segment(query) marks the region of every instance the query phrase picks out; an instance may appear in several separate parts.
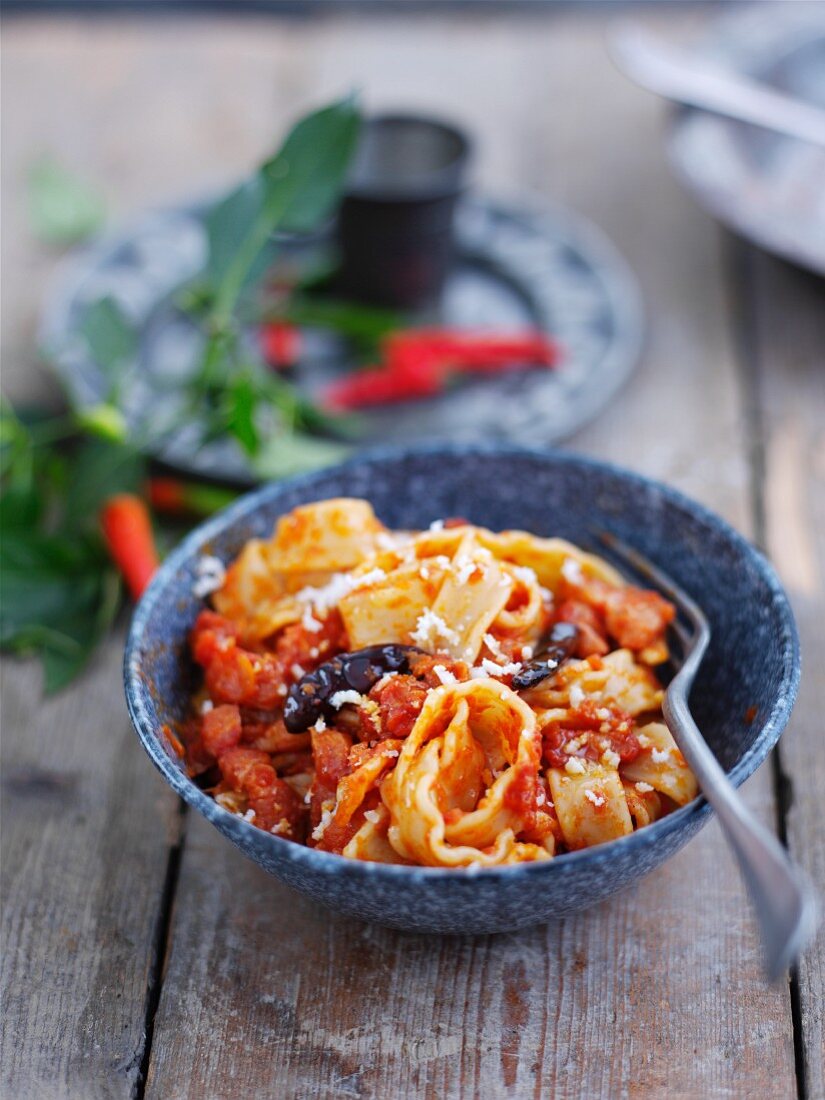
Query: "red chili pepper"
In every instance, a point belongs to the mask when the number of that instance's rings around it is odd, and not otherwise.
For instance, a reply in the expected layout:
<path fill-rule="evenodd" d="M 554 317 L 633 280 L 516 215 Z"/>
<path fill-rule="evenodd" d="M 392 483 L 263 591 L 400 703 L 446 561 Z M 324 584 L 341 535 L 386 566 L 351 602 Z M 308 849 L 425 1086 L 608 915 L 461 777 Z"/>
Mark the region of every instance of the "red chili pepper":
<path fill-rule="evenodd" d="M 125 581 L 134 600 L 139 599 L 155 572 L 159 564 L 149 512 L 143 500 L 131 494 L 120 494 L 109 499 L 101 510 L 100 521 L 107 548 Z"/>
<path fill-rule="evenodd" d="M 442 390 L 451 372 L 459 371 L 491 373 L 520 368 L 527 364 L 553 366 L 558 358 L 558 346 L 541 333 L 529 333 L 523 336 L 501 335 L 480 336 L 446 330 L 410 330 L 394 333 L 384 341 L 384 365 L 359 372 L 332 385 L 326 392 L 326 402 L 333 409 L 349 409 L 432 395 Z"/>
<path fill-rule="evenodd" d="M 299 361 L 301 350 L 301 333 L 299 328 L 285 321 L 269 322 L 261 327 L 260 335 L 262 352 L 267 362 L 276 369 L 285 369 L 293 366 Z"/>
<path fill-rule="evenodd" d="M 218 511 L 236 499 L 237 494 L 230 490 L 209 485 L 189 483 L 169 478 L 151 478 L 146 485 L 146 492 L 150 505 L 155 511 L 172 515 L 184 515 L 207 516 Z"/>
<path fill-rule="evenodd" d="M 558 349 L 555 343 L 542 333 L 536 332 L 519 335 L 493 334 L 477 335 L 447 330 L 406 330 L 392 334 L 386 341 L 387 357 L 391 359 L 401 351 L 427 353 L 441 361 L 450 361 L 459 369 L 480 367 L 521 366 L 527 363 L 551 366 L 558 360 Z"/>

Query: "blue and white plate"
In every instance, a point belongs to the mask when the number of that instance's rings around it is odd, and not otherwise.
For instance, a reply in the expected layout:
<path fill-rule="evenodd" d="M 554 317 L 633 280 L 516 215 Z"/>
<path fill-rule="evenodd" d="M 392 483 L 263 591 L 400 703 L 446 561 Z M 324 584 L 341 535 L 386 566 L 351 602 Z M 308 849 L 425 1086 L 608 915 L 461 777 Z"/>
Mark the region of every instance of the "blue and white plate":
<path fill-rule="evenodd" d="M 742 235 L 800 265 L 825 275 L 825 149 L 745 123 L 691 108 L 677 109 L 668 142 L 670 159 L 679 177 L 716 217 Z M 759 3 L 732 11 L 717 21 L 699 48 L 707 57 L 825 109 L 825 2 L 811 0 L 805 3 Z"/>
<path fill-rule="evenodd" d="M 373 409 L 363 415 L 363 443 L 498 440 L 540 445 L 558 442 L 595 417 L 625 383 L 639 356 L 643 325 L 636 281 L 615 249 L 594 226 L 562 209 L 543 202 L 498 203 L 474 197 L 463 201 L 457 214 L 458 262 L 448 282 L 439 314 L 425 320 L 453 327 L 510 330 L 538 326 L 561 344 L 563 358 L 558 370 L 531 369 L 493 377 L 466 377 L 441 396 Z M 150 409 L 173 415 L 176 399 L 175 381 L 183 379 L 196 361 L 199 333 L 175 303 L 178 290 L 200 272 L 207 253 L 201 206 L 190 205 L 148 214 L 121 235 L 108 238 L 70 260 L 61 273 L 44 314 L 40 337 L 73 401 L 82 407 L 104 399 L 108 383 L 91 356 L 81 334 L 85 312 L 98 300 L 112 296 L 140 333 L 139 348 L 121 398 L 129 422 L 137 425 Z M 242 483 L 255 481 L 244 454 L 232 439 L 222 439 L 200 447 L 197 424 L 191 424 L 153 453 L 156 458 L 185 473 Z M 311 396 L 345 369 L 339 341 L 316 330 L 305 335 L 306 359 L 297 369 L 298 386 Z"/>

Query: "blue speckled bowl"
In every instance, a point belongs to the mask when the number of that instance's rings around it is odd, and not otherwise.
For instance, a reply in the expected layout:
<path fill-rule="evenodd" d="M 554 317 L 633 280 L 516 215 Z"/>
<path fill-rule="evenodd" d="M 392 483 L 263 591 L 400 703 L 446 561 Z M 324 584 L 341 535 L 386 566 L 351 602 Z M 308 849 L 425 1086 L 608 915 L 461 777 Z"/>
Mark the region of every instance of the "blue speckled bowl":
<path fill-rule="evenodd" d="M 131 718 L 149 756 L 173 788 L 253 860 L 286 883 L 343 912 L 405 930 L 476 933 L 511 930 L 592 905 L 654 869 L 687 842 L 708 819 L 709 807 L 701 798 L 651 826 L 604 846 L 561 856 L 552 861 L 471 872 L 362 863 L 303 847 L 259 830 L 222 809 L 187 777 L 163 740 L 162 726 L 184 716 L 192 677 L 185 651 L 187 634 L 203 602 L 191 595 L 196 561 L 205 552 L 230 561 L 250 536 L 268 536 L 277 517 L 299 504 L 340 494 L 368 498 L 389 527 L 416 528 L 442 516 L 459 515 L 494 529 L 517 527 L 590 545 L 594 529 L 608 528 L 663 566 L 704 607 L 714 635 L 695 688 L 692 705 L 699 726 L 737 786 L 761 764 L 784 728 L 795 698 L 799 676 L 798 640 L 789 603 L 771 567 L 745 540 L 719 518 L 669 488 L 610 466 L 574 456 L 491 445 L 372 451 L 344 465 L 263 488 L 248 495 L 192 533 L 165 562 L 135 612 L 125 655 L 125 689 Z"/>

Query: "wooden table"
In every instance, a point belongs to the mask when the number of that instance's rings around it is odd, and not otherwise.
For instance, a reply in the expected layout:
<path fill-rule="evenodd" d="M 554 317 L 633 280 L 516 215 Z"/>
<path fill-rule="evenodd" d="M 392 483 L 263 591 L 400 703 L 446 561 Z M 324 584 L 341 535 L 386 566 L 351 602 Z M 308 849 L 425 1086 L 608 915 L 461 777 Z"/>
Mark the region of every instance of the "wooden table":
<path fill-rule="evenodd" d="M 6 661 L 3 687 L 4 1096 L 10 1100 L 143 1096 L 156 1098 L 359 1097 L 823 1097 L 825 944 L 821 938 L 789 979 L 770 989 L 762 980 L 757 937 L 742 884 L 715 823 L 656 874 L 595 910 L 513 935 L 443 940 L 396 934 L 331 914 L 269 878 L 175 800 L 143 755 L 126 716 L 120 680 L 122 634 L 112 638 L 81 683 L 45 702 L 34 664 Z M 447 111 L 466 122 L 479 138 L 478 178 L 489 191 L 531 187 L 582 210 L 611 235 L 639 274 L 648 307 L 649 337 L 643 365 L 615 406 L 569 445 L 664 479 L 716 509 L 771 552 L 794 599 L 806 658 L 802 694 L 780 750 L 746 786 L 747 801 L 788 843 L 795 857 L 825 886 L 821 801 L 825 778 L 822 732 L 825 593 L 825 297 L 822 283 L 727 237 L 678 187 L 665 166 L 662 105 L 618 75 L 605 55 L 606 6 L 500 14 L 334 15 L 303 21 L 216 18 L 8 20 L 4 29 L 4 158 L 3 356 L 6 392 L 15 400 L 46 396 L 54 387 L 36 365 L 32 328 L 54 258 L 29 237 L 23 213 L 25 168 L 43 150 L 104 186 L 116 216 L 233 178 L 262 156 L 295 110 L 358 83 L 372 105 L 407 104 Z M 672 35 L 689 35 L 709 11 L 662 4 L 644 15 Z"/>

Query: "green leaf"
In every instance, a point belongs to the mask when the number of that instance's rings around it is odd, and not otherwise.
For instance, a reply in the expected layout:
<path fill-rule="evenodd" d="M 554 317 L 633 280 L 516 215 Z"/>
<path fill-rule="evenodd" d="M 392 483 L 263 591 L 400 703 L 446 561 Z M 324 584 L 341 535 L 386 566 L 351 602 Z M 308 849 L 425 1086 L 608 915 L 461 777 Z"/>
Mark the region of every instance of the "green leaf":
<path fill-rule="evenodd" d="M 295 125 L 277 155 L 264 164 L 261 171 L 265 182 L 267 208 L 277 219 L 277 227 L 287 232 L 304 233 L 312 230 L 332 212 L 339 198 L 360 131 L 361 117 L 354 98 L 350 96 L 306 116 Z"/>
<path fill-rule="evenodd" d="M 105 214 L 105 206 L 98 194 L 86 184 L 50 158 L 44 158 L 36 163 L 29 172 L 28 190 L 29 210 L 31 225 L 36 236 L 49 244 L 64 245 L 79 242 L 92 234 L 102 226 Z"/>
<path fill-rule="evenodd" d="M 134 329 L 115 300 L 109 296 L 95 302 L 88 307 L 82 322 L 81 329 L 96 364 L 110 376 L 116 375 L 135 353 L 137 346 L 137 337 Z"/>
<path fill-rule="evenodd" d="M 65 523 L 70 531 L 89 523 L 96 527 L 98 514 L 103 503 L 114 494 L 125 492 L 138 492 L 145 475 L 145 462 L 141 455 L 130 445 L 99 438 L 91 438 L 84 442 L 73 456 L 70 466 L 70 478 L 65 495 Z"/>
<path fill-rule="evenodd" d="M 4 489 L 0 498 L 0 532 L 4 533 L 22 528 L 33 528 L 39 521 L 43 513 L 44 505 L 44 498 L 39 488 L 33 481 L 26 485 L 10 485 Z"/>
<path fill-rule="evenodd" d="M 294 126 L 277 154 L 262 166 L 255 181 L 238 190 L 224 202 L 222 214 L 213 213 L 210 225 L 210 244 L 214 241 L 223 261 L 220 267 L 210 259 L 209 270 L 220 270 L 220 281 L 216 291 L 215 320 L 220 325 L 226 324 L 243 290 L 276 229 L 292 232 L 305 232 L 315 228 L 332 210 L 340 195 L 359 132 L 360 115 L 353 99 L 347 98 L 304 117 Z M 231 233 L 237 242 L 233 250 L 224 245 Z"/>
<path fill-rule="evenodd" d="M 259 436 L 255 421 L 255 415 L 259 399 L 254 380 L 248 372 L 240 372 L 232 378 L 228 390 L 227 430 L 237 439 L 248 454 L 254 455 L 259 448 Z"/>
<path fill-rule="evenodd" d="M 38 652 L 43 660 L 46 690 L 51 691 L 63 686 L 81 670 L 102 634 L 110 625 L 119 603 L 119 582 L 100 546 L 91 539 L 44 535 L 29 531 L 5 532 L 0 551 L 0 646 L 18 652 Z"/>
<path fill-rule="evenodd" d="M 67 624 L 82 620 L 96 600 L 103 563 L 100 552 L 95 553 L 89 544 L 56 536 L 46 536 L 33 532 L 4 532 L 0 554 L 0 644 L 15 646 L 30 627 L 43 626 L 63 632 Z"/>
<path fill-rule="evenodd" d="M 223 277 L 238 250 L 238 243 L 250 230 L 260 215 L 263 203 L 264 185 L 261 175 L 257 174 L 244 182 L 207 213 L 205 220 L 208 243 L 208 260 L 204 275 L 207 286 L 215 288 L 220 286 Z M 264 247 L 246 273 L 242 288 L 261 277 L 271 261 L 272 249 Z M 197 308 L 198 300 L 197 296 L 192 304 Z M 200 290 L 200 297 L 204 297 L 204 291 Z"/>
<path fill-rule="evenodd" d="M 338 443 L 294 433 L 276 432 L 263 441 L 258 452 L 252 459 L 253 468 L 259 477 L 275 479 L 313 470 L 342 461 L 349 453 L 349 448 Z"/>
<path fill-rule="evenodd" d="M 275 315 L 274 319 L 282 319 L 297 325 L 330 329 L 355 343 L 363 353 L 374 353 L 383 338 L 404 326 L 404 315 L 392 310 L 368 306 L 346 300 L 305 295 L 293 295 Z"/>

